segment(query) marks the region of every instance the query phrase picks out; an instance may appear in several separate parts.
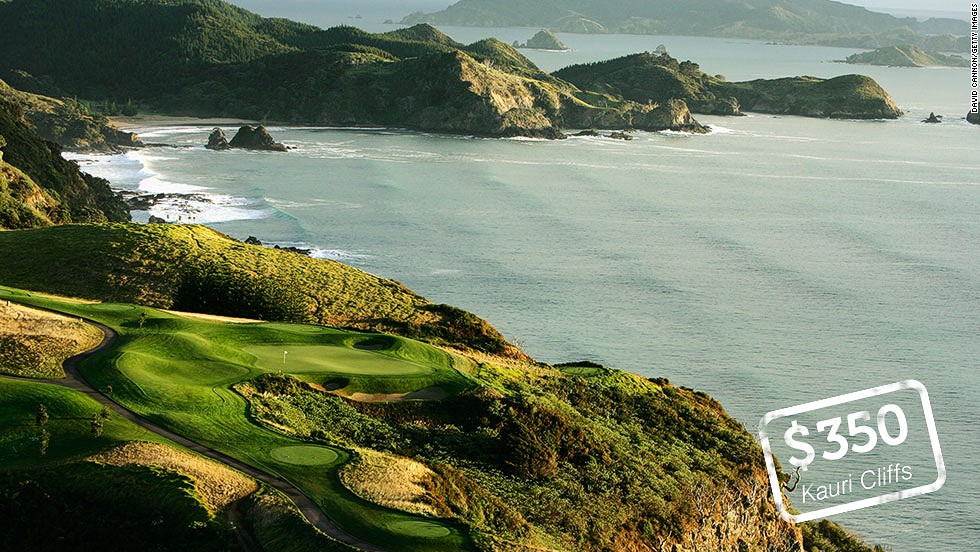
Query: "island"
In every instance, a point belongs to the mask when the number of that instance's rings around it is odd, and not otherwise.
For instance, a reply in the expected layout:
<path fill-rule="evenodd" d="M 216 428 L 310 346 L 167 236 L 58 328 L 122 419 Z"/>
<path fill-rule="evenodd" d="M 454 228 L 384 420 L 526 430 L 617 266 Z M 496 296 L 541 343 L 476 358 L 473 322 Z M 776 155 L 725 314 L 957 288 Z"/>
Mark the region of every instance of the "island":
<path fill-rule="evenodd" d="M 554 33 L 547 29 L 542 29 L 536 33 L 533 37 L 526 42 L 522 44 L 515 41 L 513 47 L 520 49 L 535 49 L 553 51 L 566 51 L 570 50 Z"/>
<path fill-rule="evenodd" d="M 906 44 L 883 47 L 867 52 L 852 54 L 845 59 L 845 63 L 901 67 L 925 67 L 934 66 L 957 67 L 969 67 L 969 60 L 956 55 L 946 55 L 936 52 L 928 52 L 913 44 Z"/>

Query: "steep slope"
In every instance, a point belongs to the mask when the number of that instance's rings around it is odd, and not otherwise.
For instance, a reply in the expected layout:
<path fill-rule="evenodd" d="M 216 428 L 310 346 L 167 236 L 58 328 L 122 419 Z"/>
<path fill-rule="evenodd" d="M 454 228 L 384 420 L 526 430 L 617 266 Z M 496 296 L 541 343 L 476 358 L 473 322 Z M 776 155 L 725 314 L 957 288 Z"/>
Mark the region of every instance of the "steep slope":
<path fill-rule="evenodd" d="M 61 213 L 59 209 L 59 203 L 19 169 L 3 161 L 0 154 L 0 228 L 20 229 L 46 226 L 60 222 Z M 0 148 L 3 147 L 2 137 L 0 137 Z"/>
<path fill-rule="evenodd" d="M 697 64 L 690 61 L 680 62 L 666 54 L 641 53 L 603 62 L 570 66 L 553 74 L 584 89 L 598 90 L 638 102 L 663 102 L 673 98 L 685 100 L 697 113 L 737 115 L 741 109 L 765 113 L 791 114 L 815 117 L 866 119 L 876 118 L 894 119 L 902 115 L 890 96 L 871 78 L 858 75 L 846 75 L 829 79 L 802 77 L 778 79 L 761 79 L 743 82 L 729 82 L 702 72 Z"/>
<path fill-rule="evenodd" d="M 0 79 L 0 100 L 15 104 L 22 108 L 41 138 L 55 143 L 64 148 L 77 151 L 114 152 L 119 151 L 120 147 L 139 147 L 143 145 L 136 134 L 119 130 L 109 125 L 105 117 L 95 116 L 83 105 L 73 99 L 58 99 L 16 90 Z"/>
<path fill-rule="evenodd" d="M 237 242 L 209 228 L 198 226 L 116 224 L 112 225 L 70 225 L 27 231 L 0 232 L 0 282 L 6 285 L 91 299 L 126 302 L 212 314 L 285 321 L 301 321 L 388 332 L 461 348 L 525 358 L 488 323 L 470 313 L 445 305 L 433 304 L 394 281 L 380 278 L 334 261 L 314 259 L 288 251 L 269 249 Z"/>
<path fill-rule="evenodd" d="M 910 18 L 900 18 L 851 5 L 825 0 L 630 0 L 613 4 L 602 0 L 547 0 L 536 2 L 513 0 L 461 0 L 444 10 L 433 14 L 415 13 L 404 18 L 403 23 L 427 22 L 442 25 L 482 26 L 486 27 L 539 26 L 565 32 L 596 33 L 668 34 L 698 36 L 724 36 L 785 41 L 822 42 L 832 40 L 859 41 L 875 35 L 903 30 L 923 39 L 928 35 L 952 33 L 962 36 L 968 34 L 966 22 L 949 19 L 933 19 L 923 22 Z"/>
<path fill-rule="evenodd" d="M 6 206 L 0 227 L 22 227 L 69 222 L 130 221 L 128 208 L 119 196 L 112 192 L 106 181 L 80 172 L 77 165 L 62 158 L 59 146 L 41 139 L 30 123 L 21 107 L 0 99 L 0 136 L 4 137 L 6 144 L 3 148 L 3 179 L 5 192 L 0 193 Z"/>

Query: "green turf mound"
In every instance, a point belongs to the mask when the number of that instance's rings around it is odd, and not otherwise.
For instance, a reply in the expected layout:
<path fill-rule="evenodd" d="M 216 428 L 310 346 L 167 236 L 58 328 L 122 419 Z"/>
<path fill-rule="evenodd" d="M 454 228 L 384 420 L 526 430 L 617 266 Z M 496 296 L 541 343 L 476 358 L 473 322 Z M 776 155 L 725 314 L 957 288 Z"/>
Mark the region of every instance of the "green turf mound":
<path fill-rule="evenodd" d="M 425 538 L 442 538 L 451 534 L 451 530 L 442 525 L 433 522 L 423 521 L 400 521 L 392 524 L 391 528 L 399 532 Z"/>
<path fill-rule="evenodd" d="M 330 465 L 338 461 L 339 457 L 334 450 L 322 447 L 301 445 L 294 446 L 286 446 L 273 449 L 270 454 L 275 459 L 279 461 L 294 465 L 311 466 Z"/>

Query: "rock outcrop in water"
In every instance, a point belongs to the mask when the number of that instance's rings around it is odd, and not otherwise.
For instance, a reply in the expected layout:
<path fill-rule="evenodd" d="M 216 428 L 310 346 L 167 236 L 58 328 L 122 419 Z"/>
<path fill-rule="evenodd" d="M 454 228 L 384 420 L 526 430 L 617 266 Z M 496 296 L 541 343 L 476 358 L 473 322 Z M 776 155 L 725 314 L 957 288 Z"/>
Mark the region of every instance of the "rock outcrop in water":
<path fill-rule="evenodd" d="M 274 140 L 271 135 L 265 127 L 261 125 L 246 125 L 241 127 L 229 143 L 229 148 L 237 148 L 259 150 L 284 152 L 288 151 L 287 146 Z"/>
<path fill-rule="evenodd" d="M 535 49 L 558 51 L 566 51 L 570 50 L 554 33 L 547 29 L 543 29 L 539 31 L 530 39 L 525 43 L 519 44 L 515 41 L 514 45 L 516 48 Z"/>
<path fill-rule="evenodd" d="M 221 128 L 214 128 L 208 139 L 208 143 L 204 146 L 208 149 L 219 151 L 231 149 L 232 147 L 229 143 L 225 134 Z"/>
<path fill-rule="evenodd" d="M 937 116 L 934 112 L 930 112 L 930 115 L 925 119 L 921 122 L 932 124 L 937 124 L 942 122 L 942 116 Z"/>
<path fill-rule="evenodd" d="M 966 119 L 969 123 L 974 124 L 980 125 L 980 112 L 971 111 L 967 114 Z"/>

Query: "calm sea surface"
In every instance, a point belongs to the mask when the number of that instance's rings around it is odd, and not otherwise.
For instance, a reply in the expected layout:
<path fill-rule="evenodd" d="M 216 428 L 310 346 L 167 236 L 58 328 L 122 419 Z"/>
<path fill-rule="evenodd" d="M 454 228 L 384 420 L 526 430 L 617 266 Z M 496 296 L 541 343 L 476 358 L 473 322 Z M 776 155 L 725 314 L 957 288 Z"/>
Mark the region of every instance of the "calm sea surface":
<path fill-rule="evenodd" d="M 633 142 L 580 137 L 563 141 L 491 140 L 427 135 L 396 130 L 272 129 L 277 138 L 298 149 L 287 154 L 204 151 L 208 127 L 143 129 L 144 139 L 198 147 L 152 149 L 123 156 L 80 158 L 84 170 L 107 177 L 119 188 L 199 193 L 203 196 L 156 207 L 155 214 L 207 223 L 235 237 L 314 247 L 316 256 L 334 258 L 402 282 L 431 299 L 479 313 L 541 361 L 589 359 L 708 392 L 754 432 L 760 417 L 769 410 L 911 378 L 921 380 L 930 392 L 948 472 L 946 487 L 933 494 L 833 517 L 893 551 L 973 550 L 980 539 L 980 484 L 978 480 L 980 380 L 980 128 L 961 121 L 969 107 L 968 70 L 883 68 L 834 64 L 853 50 L 769 45 L 749 41 L 672 37 L 560 35 L 573 53 L 527 52 L 544 69 L 653 49 L 662 42 L 675 57 L 697 60 L 704 70 L 734 79 L 861 72 L 875 77 L 909 115 L 896 122 L 854 122 L 757 115 L 739 118 L 698 117 L 716 128 L 709 136 L 640 133 Z M 507 41 L 528 39 L 534 29 L 448 29 L 449 34 L 466 43 L 491 34 Z M 932 110 L 947 117 L 941 126 L 918 123 Z M 388 28 L 366 17 L 360 25 L 373 31 Z"/>

